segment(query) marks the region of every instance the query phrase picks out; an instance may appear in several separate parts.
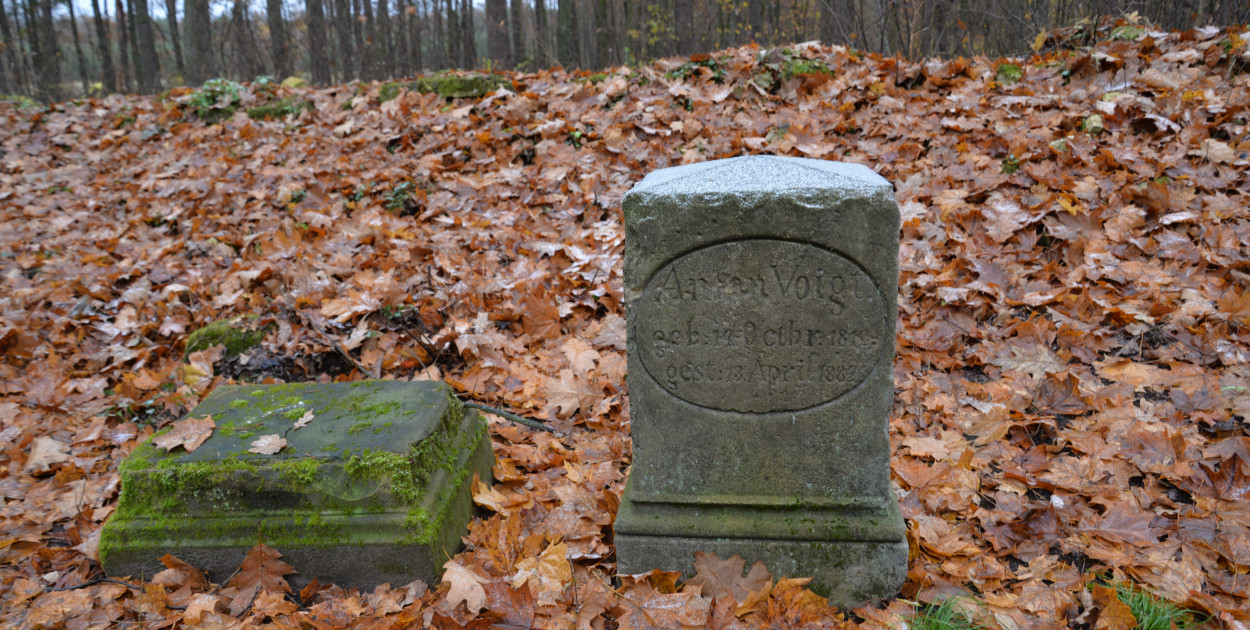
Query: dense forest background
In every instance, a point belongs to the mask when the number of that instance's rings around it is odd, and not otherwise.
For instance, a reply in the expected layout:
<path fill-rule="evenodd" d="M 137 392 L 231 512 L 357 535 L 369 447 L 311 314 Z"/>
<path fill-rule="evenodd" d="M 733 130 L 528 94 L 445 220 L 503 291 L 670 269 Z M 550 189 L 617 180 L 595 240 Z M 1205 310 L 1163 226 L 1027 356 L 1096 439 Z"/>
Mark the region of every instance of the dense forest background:
<path fill-rule="evenodd" d="M 47 100 L 120 92 L 155 93 L 179 84 L 192 85 L 213 77 L 247 80 L 303 76 L 316 85 L 387 78 L 446 68 L 477 69 L 599 68 L 672 55 L 687 55 L 755 42 L 763 46 L 818 40 L 901 57 L 990 55 L 1005 56 L 1025 53 L 1041 32 L 1108 14 L 1132 16 L 1153 27 L 1176 30 L 1209 24 L 1232 24 L 1250 21 L 1250 3 L 1235 0 L 719 0 L 181 0 L 0 0 L 0 95 L 21 95 Z"/>

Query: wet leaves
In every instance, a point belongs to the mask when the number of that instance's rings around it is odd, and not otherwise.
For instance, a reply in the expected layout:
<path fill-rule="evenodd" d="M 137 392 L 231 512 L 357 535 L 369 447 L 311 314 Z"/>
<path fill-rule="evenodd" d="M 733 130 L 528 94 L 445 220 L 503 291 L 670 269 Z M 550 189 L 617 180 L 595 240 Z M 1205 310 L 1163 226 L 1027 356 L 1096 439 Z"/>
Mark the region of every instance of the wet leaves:
<path fill-rule="evenodd" d="M 216 426 L 210 415 L 202 418 L 188 418 L 172 423 L 171 430 L 164 434 L 153 438 L 153 444 L 168 451 L 180 446 L 188 452 L 192 452 L 211 436 Z"/>

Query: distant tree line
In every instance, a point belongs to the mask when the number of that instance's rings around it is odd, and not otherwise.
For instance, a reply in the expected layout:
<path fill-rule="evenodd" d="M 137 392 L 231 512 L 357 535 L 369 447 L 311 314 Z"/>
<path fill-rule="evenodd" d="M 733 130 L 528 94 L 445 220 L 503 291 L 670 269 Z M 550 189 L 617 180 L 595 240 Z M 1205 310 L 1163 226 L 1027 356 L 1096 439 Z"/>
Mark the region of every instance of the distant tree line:
<path fill-rule="evenodd" d="M 1209 24 L 1226 25 L 1250 22 L 1250 2 L 1243 0 L 392 0 L 110 0 L 90 0 L 90 15 L 84 15 L 87 0 L 0 0 L 0 94 L 31 95 L 45 100 L 117 92 L 154 93 L 178 84 L 195 85 L 215 76 L 248 81 L 265 74 L 279 79 L 300 74 L 316 85 L 388 78 L 447 68 L 534 69 L 552 66 L 600 68 L 670 55 L 686 55 L 754 42 L 767 46 L 815 40 L 910 57 L 941 55 L 1007 55 L 1024 53 L 1038 32 L 1103 15 L 1138 15 L 1162 29 L 1186 29 Z"/>

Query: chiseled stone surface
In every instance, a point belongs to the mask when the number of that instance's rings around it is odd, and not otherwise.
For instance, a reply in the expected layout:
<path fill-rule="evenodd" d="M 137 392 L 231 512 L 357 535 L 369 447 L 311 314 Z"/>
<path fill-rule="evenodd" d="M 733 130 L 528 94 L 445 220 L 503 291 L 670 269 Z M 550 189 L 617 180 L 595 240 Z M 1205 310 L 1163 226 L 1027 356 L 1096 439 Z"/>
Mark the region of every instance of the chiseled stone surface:
<path fill-rule="evenodd" d="M 807 159 L 754 155 L 651 172 L 626 195 L 625 295 L 628 320 L 629 389 L 634 447 L 633 467 L 615 526 L 619 573 L 637 573 L 655 568 L 690 571 L 695 549 L 764 560 L 776 573 L 815 576 L 815 586 L 839 606 L 896 594 L 906 574 L 905 527 L 889 483 L 888 415 L 892 406 L 899 216 L 891 185 L 864 166 Z"/>
<path fill-rule="evenodd" d="M 299 573 L 288 578 L 297 588 L 316 577 L 322 582 L 369 589 L 383 582 L 402 584 L 418 578 L 434 583 L 447 557 L 458 549 L 472 510 L 470 487 L 474 471 L 489 481 L 493 455 L 485 422 L 476 412 L 464 409 L 444 383 L 431 382 L 364 381 L 355 383 L 224 386 L 214 391 L 189 415 L 213 418 L 217 427 L 210 438 L 190 454 L 180 447 L 169 453 L 144 441 L 120 466 L 122 488 L 118 506 L 100 536 L 101 565 L 112 575 L 149 576 L 164 568 L 158 559 L 168 552 L 224 580 L 237 568 L 251 547 L 260 542 L 280 551 Z M 250 453 L 250 443 L 267 433 L 285 436 L 287 447 L 273 455 Z M 306 426 L 294 430 L 293 423 L 311 410 L 313 418 Z"/>

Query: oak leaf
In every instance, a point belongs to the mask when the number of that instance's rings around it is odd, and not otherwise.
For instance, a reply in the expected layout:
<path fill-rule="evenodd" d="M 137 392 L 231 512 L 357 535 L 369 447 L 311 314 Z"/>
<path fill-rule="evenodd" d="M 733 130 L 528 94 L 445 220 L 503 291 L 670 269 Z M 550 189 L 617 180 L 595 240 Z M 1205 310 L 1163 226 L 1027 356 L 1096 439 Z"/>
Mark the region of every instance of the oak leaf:
<path fill-rule="evenodd" d="M 272 455 L 278 453 L 286 446 L 287 442 L 284 438 L 276 434 L 261 436 L 250 444 L 249 452 L 260 454 Z"/>
<path fill-rule="evenodd" d="M 155 446 L 171 451 L 181 445 L 188 453 L 195 450 L 212 435 L 215 425 L 211 415 L 201 418 L 187 418 L 173 423 L 171 430 L 165 434 L 154 437 L 152 441 Z"/>
<path fill-rule="evenodd" d="M 226 584 L 244 591 L 253 587 L 290 593 L 291 588 L 284 576 L 298 572 L 292 566 L 281 560 L 283 554 L 262 544 L 257 544 L 249 550 L 237 573 Z"/>

